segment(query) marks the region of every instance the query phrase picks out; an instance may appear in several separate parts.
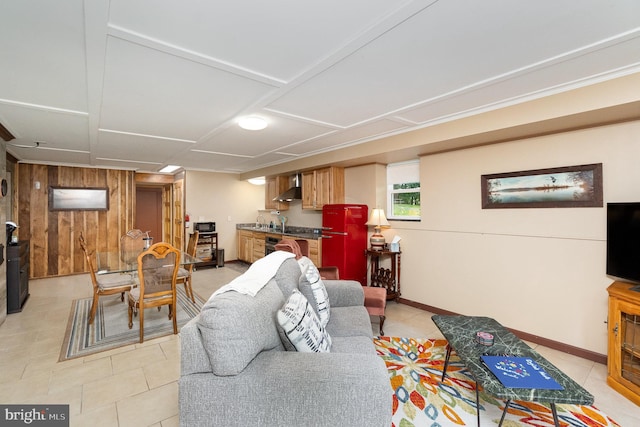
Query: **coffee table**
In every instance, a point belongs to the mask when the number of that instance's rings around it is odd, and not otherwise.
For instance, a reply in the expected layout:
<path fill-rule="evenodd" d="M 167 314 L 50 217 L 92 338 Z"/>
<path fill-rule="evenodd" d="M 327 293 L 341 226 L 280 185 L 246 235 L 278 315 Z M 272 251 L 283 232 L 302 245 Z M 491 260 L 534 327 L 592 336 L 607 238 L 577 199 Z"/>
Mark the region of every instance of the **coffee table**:
<path fill-rule="evenodd" d="M 566 404 L 589 405 L 593 404 L 594 399 L 591 394 L 495 320 L 488 317 L 462 316 L 455 315 L 435 315 L 431 318 L 448 342 L 446 358 L 443 369 L 442 380 L 444 382 L 451 352 L 453 349 L 476 380 L 476 406 L 478 427 L 480 424 L 479 385 L 483 388 L 485 392 L 506 401 L 502 416 L 499 425 L 502 424 L 511 401 L 532 401 L 550 404 L 555 425 L 559 427 L 556 404 Z M 562 386 L 563 390 L 513 388 L 505 387 L 484 364 L 480 357 L 485 354 L 506 355 L 530 357 Z M 481 344 L 476 341 L 476 332 L 488 332 L 494 336 L 494 343 L 490 346 Z"/>

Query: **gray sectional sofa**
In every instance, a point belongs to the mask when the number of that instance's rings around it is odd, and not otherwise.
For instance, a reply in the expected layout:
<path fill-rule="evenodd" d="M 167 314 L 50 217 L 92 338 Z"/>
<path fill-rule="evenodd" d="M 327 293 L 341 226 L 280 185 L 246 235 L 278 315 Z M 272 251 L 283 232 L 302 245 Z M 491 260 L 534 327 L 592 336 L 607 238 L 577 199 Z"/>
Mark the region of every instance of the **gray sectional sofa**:
<path fill-rule="evenodd" d="M 393 393 L 385 364 L 375 353 L 369 316 L 363 305 L 364 299 L 361 285 L 356 281 L 324 280 L 330 303 L 330 318 L 326 328 L 331 338 L 330 353 L 311 353 L 285 350 L 277 324 L 276 315 L 290 295 L 305 279 L 295 258 L 289 258 L 281 263 L 276 273 L 254 297 L 233 291 L 217 295 L 206 303 L 200 314 L 181 329 L 181 374 L 179 382 L 179 413 L 181 426 L 378 426 L 390 427 L 391 423 Z"/>

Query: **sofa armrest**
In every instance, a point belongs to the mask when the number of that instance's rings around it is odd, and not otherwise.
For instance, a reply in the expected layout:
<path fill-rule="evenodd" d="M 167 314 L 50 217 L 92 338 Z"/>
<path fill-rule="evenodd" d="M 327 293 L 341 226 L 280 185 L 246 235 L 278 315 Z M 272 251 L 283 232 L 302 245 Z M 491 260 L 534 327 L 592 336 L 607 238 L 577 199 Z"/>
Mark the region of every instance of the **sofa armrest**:
<path fill-rule="evenodd" d="M 180 366 L 181 370 L 181 375 L 185 375 L 197 373 L 212 372 L 212 368 L 209 357 L 204 348 L 200 331 L 197 323 L 200 315 L 200 313 L 192 319 L 184 326 L 180 329 L 181 362 Z"/>
<path fill-rule="evenodd" d="M 331 307 L 364 306 L 364 292 L 360 283 L 352 280 L 323 280 L 328 296 Z"/>
<path fill-rule="evenodd" d="M 211 374 L 195 374 L 179 378 L 180 425 L 199 426 L 211 425 L 211 420 L 216 420 L 216 425 L 235 426 L 261 425 L 276 426 L 338 426 L 387 427 L 391 426 L 393 392 L 386 367 L 382 359 L 373 354 L 317 353 L 303 353 L 279 351 L 268 351 L 260 353 L 240 375 L 228 377 L 218 377 Z"/>

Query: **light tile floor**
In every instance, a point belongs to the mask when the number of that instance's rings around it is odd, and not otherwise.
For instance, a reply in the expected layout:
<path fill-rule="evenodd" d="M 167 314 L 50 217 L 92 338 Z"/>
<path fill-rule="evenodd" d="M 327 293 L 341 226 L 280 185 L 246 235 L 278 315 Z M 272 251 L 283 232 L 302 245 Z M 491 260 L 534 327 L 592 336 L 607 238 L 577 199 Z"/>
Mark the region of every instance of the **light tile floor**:
<path fill-rule="evenodd" d="M 58 361 L 72 299 L 91 296 L 91 289 L 88 274 L 66 277 L 34 280 L 30 281 L 30 297 L 21 313 L 8 315 L 0 330 L 0 404 L 61 403 L 70 404 L 71 426 L 164 426 L 179 426 L 178 412 L 179 336 L 169 336 L 95 355 L 63 362 Z M 640 426 L 640 408 L 626 399 L 606 385 L 606 366 L 550 349 L 530 344 L 553 363 L 594 394 L 596 405 L 624 427 Z M 390 336 L 441 338 L 441 334 L 430 319 L 432 314 L 406 305 L 389 302 L 386 312 L 385 333 Z M 219 269 L 202 269 L 194 272 L 194 290 L 204 298 L 239 274 L 229 265 Z M 375 335 L 378 331 L 378 317 L 372 317 L 372 328 Z M 122 315 L 127 315 L 124 302 Z"/>

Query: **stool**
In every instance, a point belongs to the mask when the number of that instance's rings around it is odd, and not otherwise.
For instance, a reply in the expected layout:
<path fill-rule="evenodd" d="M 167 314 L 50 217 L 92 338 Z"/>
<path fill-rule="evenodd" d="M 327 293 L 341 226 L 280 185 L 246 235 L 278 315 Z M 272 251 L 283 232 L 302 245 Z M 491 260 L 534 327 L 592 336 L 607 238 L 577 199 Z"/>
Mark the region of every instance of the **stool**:
<path fill-rule="evenodd" d="M 380 320 L 380 336 L 384 335 L 383 329 L 383 325 L 386 318 L 385 312 L 387 292 L 385 288 L 377 287 L 363 286 L 364 296 L 365 296 L 364 305 L 370 315 L 375 316 L 379 316 Z"/>

